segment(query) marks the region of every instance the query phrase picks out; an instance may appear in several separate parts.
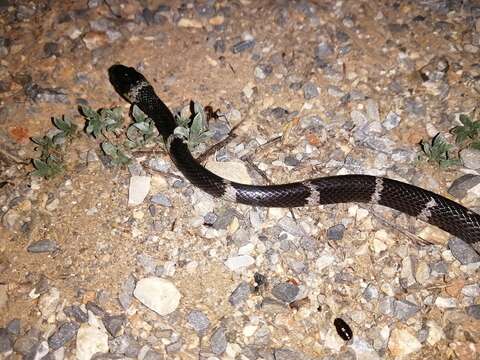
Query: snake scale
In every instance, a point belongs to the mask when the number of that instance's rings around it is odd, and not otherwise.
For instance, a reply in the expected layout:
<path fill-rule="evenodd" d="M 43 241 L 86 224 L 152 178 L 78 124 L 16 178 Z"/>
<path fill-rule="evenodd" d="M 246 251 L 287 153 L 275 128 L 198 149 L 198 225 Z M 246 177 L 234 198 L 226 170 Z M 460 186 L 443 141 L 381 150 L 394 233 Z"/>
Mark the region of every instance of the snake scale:
<path fill-rule="evenodd" d="M 249 205 L 265 207 L 296 207 L 351 202 L 378 204 L 400 211 L 436 226 L 463 240 L 480 253 L 480 215 L 451 200 L 430 191 L 412 185 L 387 178 L 365 175 L 347 175 L 323 177 L 293 183 L 263 186 L 241 184 L 227 180 L 209 171 L 194 159 L 183 139 L 174 135 L 174 130 L 177 126 L 173 114 L 159 98 L 146 78 L 132 67 L 117 64 L 109 67 L 109 78 L 116 91 L 131 104 L 135 104 L 152 119 L 166 144 L 169 155 L 176 166 L 193 185 L 217 198 Z"/>

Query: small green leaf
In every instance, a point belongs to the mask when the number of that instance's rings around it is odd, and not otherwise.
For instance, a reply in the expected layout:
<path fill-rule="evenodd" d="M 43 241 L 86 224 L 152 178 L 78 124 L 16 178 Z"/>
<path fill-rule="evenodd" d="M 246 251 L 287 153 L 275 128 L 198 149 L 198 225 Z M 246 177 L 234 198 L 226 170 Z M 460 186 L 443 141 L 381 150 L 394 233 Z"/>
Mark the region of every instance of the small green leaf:
<path fill-rule="evenodd" d="M 110 156 L 114 156 L 117 152 L 117 151 L 116 147 L 112 144 L 108 142 L 103 142 L 101 145 L 101 147 L 105 154 Z"/>
<path fill-rule="evenodd" d="M 132 111 L 132 115 L 134 119 L 135 122 L 139 122 L 139 123 L 147 121 L 148 118 L 146 114 L 144 114 L 142 110 L 136 105 L 134 105 Z"/>

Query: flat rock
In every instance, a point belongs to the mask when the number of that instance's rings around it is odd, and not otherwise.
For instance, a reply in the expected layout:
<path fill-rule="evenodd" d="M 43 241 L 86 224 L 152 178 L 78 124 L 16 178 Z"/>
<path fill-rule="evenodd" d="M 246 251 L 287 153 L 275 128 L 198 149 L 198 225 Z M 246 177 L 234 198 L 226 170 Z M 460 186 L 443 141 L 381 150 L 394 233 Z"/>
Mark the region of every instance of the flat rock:
<path fill-rule="evenodd" d="M 228 180 L 233 181 L 240 183 L 247 184 L 252 184 L 252 180 L 250 176 L 244 163 L 239 161 L 228 161 L 224 162 L 208 161 L 205 165 L 207 169 L 220 176 Z"/>
<path fill-rule="evenodd" d="M 452 254 L 461 264 L 466 265 L 471 263 L 480 262 L 480 255 L 469 245 L 462 240 L 458 238 L 454 237 L 448 241 L 448 246 Z"/>
<path fill-rule="evenodd" d="M 59 327 L 48 339 L 48 344 L 52 350 L 56 350 L 63 346 L 75 336 L 79 327 L 77 323 L 73 322 L 66 322 Z"/>
<path fill-rule="evenodd" d="M 405 357 L 408 355 L 418 351 L 421 349 L 422 345 L 415 336 L 413 331 L 406 327 L 402 327 L 393 329 L 388 343 L 388 348 L 393 356 L 398 357 Z"/>
<path fill-rule="evenodd" d="M 46 239 L 42 240 L 40 240 L 32 243 L 27 247 L 27 251 L 33 253 L 44 253 L 53 252 L 57 250 L 58 246 L 56 242 L 52 240 Z"/>
<path fill-rule="evenodd" d="M 98 327 L 87 324 L 82 324 L 78 330 L 77 334 L 76 343 L 76 356 L 77 360 L 90 360 L 95 353 L 107 353 L 109 350 L 108 341 L 108 337 L 107 333 Z"/>
<path fill-rule="evenodd" d="M 178 306 L 180 301 L 181 295 L 180 293 L 173 283 L 165 279 L 154 277 L 149 277 L 139 280 L 137 283 L 134 292 L 134 296 L 143 304 L 160 315 L 166 315 L 172 313 Z"/>
<path fill-rule="evenodd" d="M 41 313 L 43 318 L 46 319 L 55 312 L 57 306 L 60 300 L 60 293 L 57 288 L 52 287 L 45 293 L 40 296 L 38 303 L 38 307 Z"/>
<path fill-rule="evenodd" d="M 148 194 L 150 189 L 150 184 L 151 178 L 148 176 L 132 176 L 130 179 L 128 205 L 133 206 L 141 204 L 144 200 Z"/>
<path fill-rule="evenodd" d="M 240 271 L 254 264 L 255 260 L 249 255 L 240 255 L 238 256 L 230 257 L 225 261 L 225 265 L 232 271 Z"/>

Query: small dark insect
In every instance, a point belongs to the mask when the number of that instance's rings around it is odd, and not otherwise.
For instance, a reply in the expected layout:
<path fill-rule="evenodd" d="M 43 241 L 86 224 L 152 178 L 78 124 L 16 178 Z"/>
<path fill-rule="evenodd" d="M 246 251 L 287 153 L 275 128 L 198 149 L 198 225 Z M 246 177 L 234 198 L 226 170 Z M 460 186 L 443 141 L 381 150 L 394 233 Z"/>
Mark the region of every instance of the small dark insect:
<path fill-rule="evenodd" d="M 335 318 L 334 323 L 334 325 L 336 329 L 338 334 L 342 339 L 346 341 L 351 340 L 353 336 L 353 332 L 349 326 L 343 319 L 339 318 Z"/>
<path fill-rule="evenodd" d="M 220 113 L 220 109 L 214 110 L 213 111 L 213 107 L 210 105 L 208 105 L 204 107 L 204 110 L 208 120 L 212 119 L 215 120 L 216 120 L 223 116 L 224 115 Z"/>
<path fill-rule="evenodd" d="M 256 293 L 260 291 L 260 289 L 266 285 L 267 280 L 266 276 L 263 275 L 257 272 L 254 275 L 255 286 L 254 287 L 254 292 Z"/>

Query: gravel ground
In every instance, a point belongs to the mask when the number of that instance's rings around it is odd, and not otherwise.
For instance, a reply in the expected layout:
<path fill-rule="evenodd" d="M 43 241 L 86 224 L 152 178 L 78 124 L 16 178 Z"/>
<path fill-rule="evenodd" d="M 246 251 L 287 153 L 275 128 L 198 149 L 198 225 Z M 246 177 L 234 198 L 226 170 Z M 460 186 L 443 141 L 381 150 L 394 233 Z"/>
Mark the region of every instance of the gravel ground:
<path fill-rule="evenodd" d="M 480 256 L 459 240 L 434 227 L 380 206 L 345 204 L 291 210 L 254 208 L 213 199 L 184 181 L 160 145 L 134 152 L 134 162 L 127 167 L 114 167 L 101 152 L 98 140 L 81 133 L 71 142 L 62 174 L 48 181 L 32 175 L 31 158 L 39 156 L 29 138 L 45 134 L 52 126 L 50 119 L 65 114 L 82 127 L 84 123 L 77 106 L 129 108 L 108 83 L 107 68 L 116 62 L 138 67 L 170 107 L 178 110 L 192 99 L 220 111 L 209 123 L 214 138 L 199 148 L 200 153 L 232 132 L 236 135 L 206 160 L 207 166 L 223 176 L 249 183 L 279 183 L 329 175 L 358 173 L 388 176 L 435 191 L 476 210 L 480 205 L 480 151 L 462 149 L 460 164 L 444 168 L 418 159 L 420 141 L 441 133 L 452 143 L 451 129 L 459 124 L 459 115 L 473 113 L 480 93 L 480 5 L 474 1 L 423 0 L 419 1 L 159 1 L 155 0 L 23 1 L 1 0 L 0 5 L 0 339 L 0 358 L 13 359 L 207 359 L 269 360 L 306 359 L 477 359 L 480 351 Z"/>

